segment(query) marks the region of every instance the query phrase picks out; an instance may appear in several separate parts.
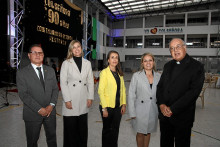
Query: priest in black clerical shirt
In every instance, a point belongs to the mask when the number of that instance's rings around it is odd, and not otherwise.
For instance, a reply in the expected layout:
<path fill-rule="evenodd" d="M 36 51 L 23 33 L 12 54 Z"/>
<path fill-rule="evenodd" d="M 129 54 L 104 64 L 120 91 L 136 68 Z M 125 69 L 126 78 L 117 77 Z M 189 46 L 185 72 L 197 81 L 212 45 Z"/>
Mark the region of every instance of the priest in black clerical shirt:
<path fill-rule="evenodd" d="M 160 128 L 161 136 L 160 141 L 161 147 L 174 147 L 174 143 L 176 147 L 190 147 L 190 143 L 191 129 L 192 129 L 195 116 L 196 101 L 202 89 L 205 76 L 204 75 L 204 68 L 202 64 L 191 57 L 187 53 L 186 45 L 183 40 L 178 38 L 173 38 L 169 44 L 171 56 L 174 59 L 169 62 L 165 64 L 162 75 L 157 87 L 157 102 L 159 110 Z"/>

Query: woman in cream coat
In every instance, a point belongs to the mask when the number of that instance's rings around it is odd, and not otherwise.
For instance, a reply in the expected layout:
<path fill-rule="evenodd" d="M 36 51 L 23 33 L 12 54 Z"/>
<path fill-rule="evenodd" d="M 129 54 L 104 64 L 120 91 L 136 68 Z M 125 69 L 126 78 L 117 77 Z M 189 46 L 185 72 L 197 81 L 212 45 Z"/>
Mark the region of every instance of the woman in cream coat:
<path fill-rule="evenodd" d="M 92 70 L 90 61 L 87 60 L 82 57 L 83 53 L 81 43 L 78 41 L 74 40 L 70 42 L 68 51 L 67 58 L 62 64 L 60 78 L 61 88 L 63 99 L 63 104 L 62 111 L 64 123 L 64 147 L 86 147 L 88 138 L 88 116 L 87 114 L 94 98 L 94 83 Z"/>
<path fill-rule="evenodd" d="M 142 55 L 141 60 L 141 70 L 133 74 L 130 85 L 129 89 L 128 102 L 128 106 L 129 114 L 132 119 L 132 124 L 133 128 L 137 133 L 136 137 L 137 145 L 139 147 L 148 147 L 150 139 L 150 135 L 151 133 L 156 131 L 157 126 L 158 122 L 158 109 L 156 103 L 156 89 L 160 78 L 160 74 L 156 72 L 155 71 L 155 64 L 154 57 L 151 53 L 146 53 Z"/>

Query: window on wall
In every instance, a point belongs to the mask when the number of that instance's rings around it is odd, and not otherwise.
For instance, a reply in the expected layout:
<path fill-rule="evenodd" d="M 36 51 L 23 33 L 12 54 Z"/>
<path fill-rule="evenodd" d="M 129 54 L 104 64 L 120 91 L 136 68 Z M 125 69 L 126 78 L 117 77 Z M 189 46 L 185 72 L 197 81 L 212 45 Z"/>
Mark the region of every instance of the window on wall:
<path fill-rule="evenodd" d="M 113 47 L 113 37 L 112 37 L 108 35 L 106 37 L 106 46 L 109 47 Z"/>
<path fill-rule="evenodd" d="M 208 57 L 192 57 L 195 59 L 201 62 L 204 66 L 206 72 L 211 73 L 219 73 L 220 71 L 220 65 L 219 67 L 220 62 L 220 58 L 216 57 L 212 57 L 210 56 Z"/>
<path fill-rule="evenodd" d="M 207 46 L 207 34 L 195 34 L 191 35 L 187 35 L 187 40 L 186 44 L 188 48 L 206 48 Z"/>
<path fill-rule="evenodd" d="M 207 72 L 209 70 L 206 69 L 207 65 L 206 66 L 207 61 L 207 57 L 203 57 L 195 56 L 197 57 L 193 56 L 192 56 L 194 59 L 202 63 L 204 66 L 205 71 Z"/>
<path fill-rule="evenodd" d="M 189 12 L 188 17 L 188 22 L 187 20 L 188 24 L 186 25 L 191 26 L 195 26 L 208 25 L 208 12 L 204 13 L 194 13 L 190 14 Z"/>
<path fill-rule="evenodd" d="M 125 61 L 127 61 L 123 63 L 124 71 L 127 72 L 134 72 L 138 71 L 140 67 L 140 63 L 141 55 L 126 55 L 125 57 Z"/>
<path fill-rule="evenodd" d="M 124 20 L 115 20 L 112 24 L 112 28 L 115 29 L 124 29 Z"/>
<path fill-rule="evenodd" d="M 154 27 L 163 27 L 163 22 L 164 16 L 153 16 L 151 17 L 145 17 L 145 28 Z"/>
<path fill-rule="evenodd" d="M 173 60 L 172 56 L 165 56 L 164 59 L 165 64 L 166 63 L 172 60 Z"/>
<path fill-rule="evenodd" d="M 220 48 L 220 35 L 216 34 L 211 34 L 210 37 L 210 47 L 213 48 Z"/>
<path fill-rule="evenodd" d="M 201 57 L 195 56 L 197 57 L 193 57 L 195 60 L 200 61 L 203 65 L 204 63 L 204 66 L 207 61 L 207 57 Z"/>
<path fill-rule="evenodd" d="M 163 68 L 166 62 L 168 62 L 166 59 L 169 57 L 167 56 L 155 56 L 157 55 L 154 56 L 156 65 L 156 70 L 160 72 L 158 73 L 162 73 Z"/>
<path fill-rule="evenodd" d="M 165 48 L 169 48 L 169 44 L 172 39 L 175 38 L 182 38 L 180 39 L 184 40 L 184 35 L 166 35 L 165 38 Z"/>
<path fill-rule="evenodd" d="M 107 20 L 107 27 L 112 28 L 112 22 L 108 17 Z"/>
<path fill-rule="evenodd" d="M 113 46 L 116 47 L 123 47 L 123 37 L 114 37 L 113 40 Z"/>
<path fill-rule="evenodd" d="M 142 17 L 140 18 L 126 19 L 126 26 L 127 30 L 129 28 L 143 28 L 143 18 Z"/>
<path fill-rule="evenodd" d="M 127 36 L 126 38 L 126 42 L 125 47 L 128 48 L 142 48 L 143 45 L 142 40 L 142 36 Z"/>
<path fill-rule="evenodd" d="M 208 59 L 208 63 L 210 66 L 208 70 L 208 72 L 213 73 L 219 73 L 220 71 L 220 65 L 219 67 L 220 62 L 220 58 L 214 57 L 209 57 Z"/>
<path fill-rule="evenodd" d="M 100 21 L 103 25 L 104 24 L 104 20 L 105 16 L 104 14 L 99 14 L 99 23 Z"/>
<path fill-rule="evenodd" d="M 218 12 L 212 12 L 211 15 L 211 25 L 219 25 L 220 23 L 220 13 Z"/>
<path fill-rule="evenodd" d="M 145 36 L 145 48 L 163 48 L 163 36 L 161 35 L 148 35 L 150 36 Z"/>
<path fill-rule="evenodd" d="M 166 27 L 179 26 L 184 26 L 185 24 L 185 14 L 180 14 L 176 15 L 167 15 L 166 18 Z"/>

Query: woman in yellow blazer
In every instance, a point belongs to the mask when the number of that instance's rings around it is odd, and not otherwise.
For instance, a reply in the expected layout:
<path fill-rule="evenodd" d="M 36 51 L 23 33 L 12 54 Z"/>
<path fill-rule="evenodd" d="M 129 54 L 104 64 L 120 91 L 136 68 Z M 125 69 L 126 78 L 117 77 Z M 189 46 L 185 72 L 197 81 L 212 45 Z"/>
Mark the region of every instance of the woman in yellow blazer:
<path fill-rule="evenodd" d="M 120 60 L 118 52 L 114 51 L 110 51 L 107 56 L 108 66 L 108 67 L 101 71 L 98 92 L 100 99 L 100 110 L 103 122 L 102 139 L 102 147 L 117 147 L 118 145 L 118 140 L 119 128 L 122 115 L 125 113 L 126 109 L 126 91 L 123 77 L 123 73 L 120 66 Z"/>

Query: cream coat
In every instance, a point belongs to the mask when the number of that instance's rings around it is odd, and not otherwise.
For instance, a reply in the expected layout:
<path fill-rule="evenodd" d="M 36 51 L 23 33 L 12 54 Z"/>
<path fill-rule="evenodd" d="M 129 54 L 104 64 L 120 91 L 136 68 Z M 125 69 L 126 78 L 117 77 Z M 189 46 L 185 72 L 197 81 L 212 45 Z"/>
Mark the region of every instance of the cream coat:
<path fill-rule="evenodd" d="M 61 89 L 63 98 L 63 102 L 62 113 L 65 116 L 78 116 L 83 114 L 88 113 L 89 110 L 87 106 L 87 100 L 89 99 L 93 100 L 94 98 L 94 82 L 92 70 L 90 61 L 86 60 L 87 59 L 82 58 L 82 63 L 81 74 L 73 58 L 70 59 L 66 60 L 65 60 L 62 65 L 61 69 L 60 78 Z M 73 102 L 72 103 L 72 109 L 67 109 L 64 103 L 69 101 Z"/>
<path fill-rule="evenodd" d="M 145 134 L 155 132 L 157 127 L 158 119 L 158 110 L 156 102 L 156 91 L 158 82 L 160 78 L 160 74 L 155 72 L 154 71 L 154 76 L 152 89 L 151 90 L 149 82 L 145 74 L 144 70 L 135 73 L 132 77 L 131 82 L 129 87 L 128 104 L 128 108 L 130 117 L 136 117 L 136 119 L 132 119 L 132 125 L 134 129 L 136 132 Z"/>

